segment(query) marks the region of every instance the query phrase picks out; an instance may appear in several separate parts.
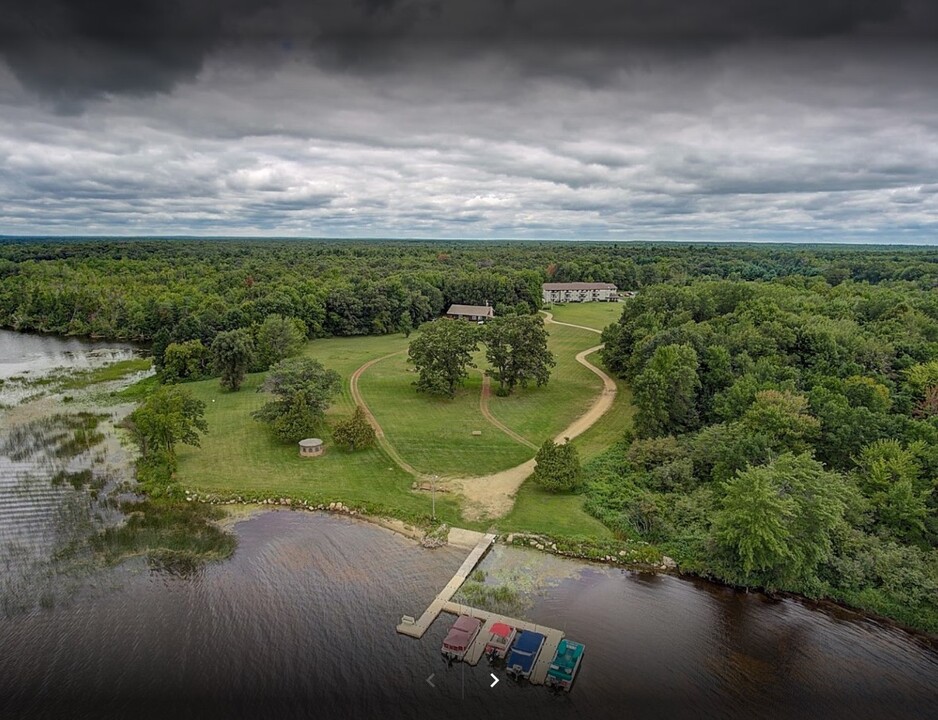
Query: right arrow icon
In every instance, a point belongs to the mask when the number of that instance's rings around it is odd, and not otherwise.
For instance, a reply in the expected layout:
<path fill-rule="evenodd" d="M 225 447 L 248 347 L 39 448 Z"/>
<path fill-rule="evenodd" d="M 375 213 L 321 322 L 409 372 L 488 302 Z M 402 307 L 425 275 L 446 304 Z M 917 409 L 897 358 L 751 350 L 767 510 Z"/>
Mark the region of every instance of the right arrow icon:
<path fill-rule="evenodd" d="M 490 673 L 490 675 L 493 679 L 493 681 L 490 687 L 494 687 L 499 681 L 499 678 L 492 673 Z"/>

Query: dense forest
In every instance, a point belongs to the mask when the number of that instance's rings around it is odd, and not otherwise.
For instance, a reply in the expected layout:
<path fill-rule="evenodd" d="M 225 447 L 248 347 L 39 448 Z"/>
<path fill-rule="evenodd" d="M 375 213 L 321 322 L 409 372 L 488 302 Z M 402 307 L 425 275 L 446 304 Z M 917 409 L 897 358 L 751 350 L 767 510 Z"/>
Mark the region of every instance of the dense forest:
<path fill-rule="evenodd" d="M 821 277 L 792 276 L 771 282 L 702 281 L 650 287 L 624 306 L 621 321 L 605 330 L 604 362 L 632 386 L 638 413 L 631 435 L 589 468 L 589 509 L 620 533 L 653 542 L 674 555 L 683 566 L 742 585 L 792 590 L 816 597 L 831 597 L 938 630 L 938 300 L 932 274 L 914 278 L 875 283 L 844 280 L 835 286 Z"/>
<path fill-rule="evenodd" d="M 635 425 L 623 440 L 584 468 L 586 508 L 623 537 L 655 543 L 687 569 L 736 584 L 838 599 L 935 632 L 938 624 L 938 250 L 920 248 L 795 246 L 361 241 L 153 240 L 0 240 L 0 327 L 151 342 L 159 367 L 167 348 L 209 347 L 220 333 L 251 327 L 256 334 L 273 316 L 293 322 L 310 337 L 405 332 L 439 315 L 450 302 L 494 305 L 498 315 L 537 310 L 543 281 L 607 281 L 640 293 L 623 304 L 621 320 L 604 331 L 603 363 L 632 387 L 637 409 Z"/>
<path fill-rule="evenodd" d="M 432 242 L 375 241 L 125 240 L 118 239 L 26 241 L 0 240 L 0 327 L 117 339 L 151 341 L 164 329 L 176 343 L 199 338 L 207 347 L 217 332 L 253 325 L 272 313 L 302 319 L 310 336 L 394 333 L 437 316 L 448 303 L 492 304 L 499 315 L 523 302 L 531 311 L 539 307 L 541 281 L 611 281 L 623 289 L 639 289 L 662 283 L 681 285 L 700 279 L 767 281 L 793 276 L 823 279 L 833 286 L 847 280 L 860 283 L 904 282 L 924 290 L 933 286 L 938 268 L 938 254 L 926 250 L 798 248 L 745 246 L 691 246 L 635 244 Z"/>

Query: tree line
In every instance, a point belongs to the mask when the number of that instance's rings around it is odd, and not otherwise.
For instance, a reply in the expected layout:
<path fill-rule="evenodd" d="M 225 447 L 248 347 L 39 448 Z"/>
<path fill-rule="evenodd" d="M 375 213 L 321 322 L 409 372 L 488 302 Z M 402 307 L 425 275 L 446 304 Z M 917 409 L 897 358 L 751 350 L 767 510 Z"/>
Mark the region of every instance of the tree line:
<path fill-rule="evenodd" d="M 155 343 L 156 348 L 198 339 L 208 348 L 218 332 L 260 325 L 271 314 L 302 320 L 309 338 L 333 335 L 380 334 L 407 331 L 442 314 L 450 303 L 492 304 L 497 315 L 539 309 L 542 281 L 611 281 L 623 289 L 640 289 L 663 283 L 684 285 L 691 279 L 774 280 L 791 277 L 821 278 L 834 287 L 844 282 L 900 282 L 919 289 L 934 288 L 938 274 L 935 251 L 925 249 L 734 246 L 693 246 L 616 243 L 526 243 L 386 241 L 166 240 L 125 239 L 0 239 L 0 326 L 13 329 Z"/>

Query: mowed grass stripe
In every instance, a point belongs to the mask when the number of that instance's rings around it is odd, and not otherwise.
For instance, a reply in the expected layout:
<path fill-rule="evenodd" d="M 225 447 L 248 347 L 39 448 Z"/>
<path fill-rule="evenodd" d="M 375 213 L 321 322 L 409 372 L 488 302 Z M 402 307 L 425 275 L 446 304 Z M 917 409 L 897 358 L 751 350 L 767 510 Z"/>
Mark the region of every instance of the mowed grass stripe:
<path fill-rule="evenodd" d="M 416 392 L 413 383 L 416 377 L 405 355 L 388 358 L 370 367 L 359 379 L 359 388 L 365 401 L 382 427 L 388 440 L 409 463 L 422 473 L 449 476 L 481 475 L 512 467 L 529 459 L 531 450 L 503 433 L 488 422 L 478 407 L 482 381 L 480 374 L 474 371 L 453 398 L 442 398 Z M 481 436 L 473 436 L 472 431 L 481 431 Z"/>
<path fill-rule="evenodd" d="M 602 389 L 602 380 L 591 371 L 575 360 L 576 353 L 598 344 L 599 340 L 597 335 L 588 331 L 554 324 L 546 324 L 549 335 L 548 345 L 557 362 L 547 385 L 540 387 L 517 388 L 511 396 L 499 397 L 493 394 L 489 405 L 490 411 L 496 418 L 539 447 L 547 438 L 553 438 L 590 407 Z"/>

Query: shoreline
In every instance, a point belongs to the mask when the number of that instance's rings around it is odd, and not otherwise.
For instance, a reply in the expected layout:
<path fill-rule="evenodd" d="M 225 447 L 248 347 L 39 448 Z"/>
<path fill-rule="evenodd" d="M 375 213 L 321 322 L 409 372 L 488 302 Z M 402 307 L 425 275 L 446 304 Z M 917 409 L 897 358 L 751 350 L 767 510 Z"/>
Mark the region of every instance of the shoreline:
<path fill-rule="evenodd" d="M 676 566 L 667 568 L 639 563 L 612 562 L 602 559 L 574 556 L 524 542 L 520 548 L 550 555 L 584 565 L 600 565 L 606 568 L 624 570 L 635 573 L 667 575 L 689 582 L 700 582 L 746 594 L 756 593 L 771 601 L 790 600 L 809 609 L 840 621 L 873 623 L 889 629 L 900 631 L 933 649 L 938 650 L 938 634 L 908 626 L 897 620 L 852 606 L 833 598 L 812 598 L 789 591 L 767 591 L 761 588 L 744 588 L 718 579 L 683 570 Z M 340 515 L 376 526 L 412 540 L 419 546 L 427 531 L 398 519 L 353 511 L 343 505 L 341 509 L 331 509 L 327 507 L 254 503 L 220 504 L 226 513 L 226 517 L 214 522 L 230 532 L 237 523 L 251 519 L 265 512 L 316 512 L 332 515 Z M 495 542 L 506 547 L 520 547 L 515 543 L 505 541 L 508 536 L 527 536 L 521 533 L 510 533 L 506 535 L 498 533 Z"/>
<path fill-rule="evenodd" d="M 375 525 L 419 543 L 426 535 L 425 531 L 396 518 L 367 514 L 351 510 L 342 504 L 342 509 L 298 504 L 285 505 L 256 502 L 245 502 L 243 503 L 202 503 L 220 507 L 226 513 L 225 517 L 213 522 L 223 530 L 230 531 L 239 523 L 249 520 L 265 512 L 317 512 L 330 515 L 339 515 Z M 192 502 L 203 502 L 197 499 Z"/>

